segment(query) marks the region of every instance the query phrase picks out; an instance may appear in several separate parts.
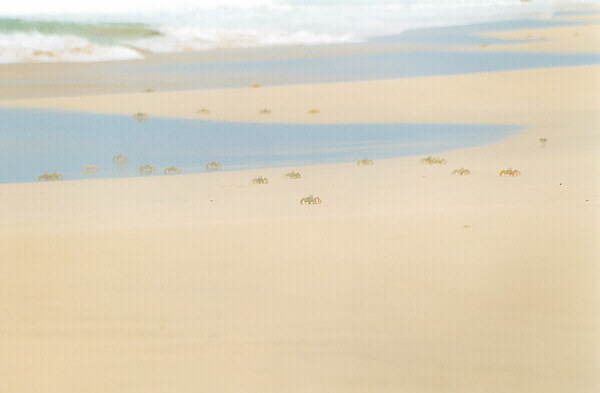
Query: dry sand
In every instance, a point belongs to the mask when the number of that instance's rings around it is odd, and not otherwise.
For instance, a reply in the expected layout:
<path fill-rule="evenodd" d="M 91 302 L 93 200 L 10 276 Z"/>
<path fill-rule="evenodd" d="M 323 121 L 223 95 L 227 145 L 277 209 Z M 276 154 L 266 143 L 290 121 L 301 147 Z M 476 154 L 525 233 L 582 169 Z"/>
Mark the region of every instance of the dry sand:
<path fill-rule="evenodd" d="M 0 185 L 0 392 L 596 392 L 600 390 L 599 284 L 600 236 L 599 94 L 600 66 L 567 68 L 339 84 L 89 97 L 13 102 L 17 105 L 123 113 L 146 111 L 151 115 L 193 116 L 199 107 L 211 108 L 210 119 L 267 120 L 256 113 L 264 105 L 274 110 L 268 121 L 361 122 L 432 122 L 522 124 L 528 130 L 498 144 L 446 153 L 447 166 L 422 166 L 417 156 L 376 162 L 372 168 L 346 164 L 300 168 L 301 180 L 283 180 L 284 169 L 164 177 Z M 320 206 L 300 206 L 299 199 L 312 191 L 325 201 Z M 508 166 L 523 172 L 518 178 L 500 178 L 497 173 Z M 248 180 L 260 173 L 272 179 L 269 185 L 252 186 Z M 464 165 L 474 173 L 463 178 L 449 172 Z M 305 113 L 314 105 L 322 111 L 318 116 Z M 547 147 L 540 148 L 538 138 L 547 137 Z"/>

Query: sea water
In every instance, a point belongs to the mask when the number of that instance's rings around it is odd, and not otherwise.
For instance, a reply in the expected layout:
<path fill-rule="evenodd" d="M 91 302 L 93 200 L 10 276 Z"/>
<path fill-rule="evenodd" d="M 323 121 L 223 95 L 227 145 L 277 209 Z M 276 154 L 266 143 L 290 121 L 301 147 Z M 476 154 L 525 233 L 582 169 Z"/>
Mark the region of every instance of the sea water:
<path fill-rule="evenodd" d="M 459 124 L 292 124 L 243 123 L 162 118 L 150 118 L 138 124 L 131 116 L 88 114 L 84 113 L 41 110 L 0 109 L 0 183 L 32 182 L 45 173 L 62 172 L 64 180 L 140 176 L 139 167 L 148 164 L 156 166 L 158 175 L 162 174 L 164 169 L 173 166 L 182 168 L 184 174 L 206 172 L 205 164 L 214 161 L 221 162 L 224 170 L 235 170 L 350 162 L 365 158 L 374 160 L 414 155 L 422 156 L 461 148 L 472 147 L 497 142 L 518 132 L 521 128 L 514 126 Z M 99 173 L 93 177 L 81 174 L 81 167 L 87 164 L 98 165 Z M 115 166 L 111 158 L 121 154 L 130 158 L 126 167 Z"/>

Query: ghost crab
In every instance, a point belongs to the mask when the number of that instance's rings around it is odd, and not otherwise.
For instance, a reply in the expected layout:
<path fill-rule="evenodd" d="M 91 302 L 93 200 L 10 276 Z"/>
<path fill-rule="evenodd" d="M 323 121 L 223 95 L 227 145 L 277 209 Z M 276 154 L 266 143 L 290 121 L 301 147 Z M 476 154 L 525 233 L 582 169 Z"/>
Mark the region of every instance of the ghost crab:
<path fill-rule="evenodd" d="M 307 112 L 310 114 L 318 114 L 320 113 L 319 109 L 315 108 L 311 109 Z"/>
<path fill-rule="evenodd" d="M 451 173 L 453 174 L 457 174 L 463 176 L 463 175 L 467 175 L 471 174 L 471 171 L 467 169 L 461 168 L 456 170 L 455 170 Z"/>
<path fill-rule="evenodd" d="M 214 170 L 218 170 L 222 169 L 222 165 L 220 162 L 216 162 L 214 161 L 206 164 L 206 169 L 207 171 Z"/>
<path fill-rule="evenodd" d="M 253 185 L 254 184 L 268 184 L 269 182 L 269 180 L 267 178 L 260 176 L 256 177 L 252 180 Z"/>
<path fill-rule="evenodd" d="M 447 162 L 445 159 L 436 157 L 428 156 L 430 157 L 423 158 L 421 161 L 422 165 L 423 164 L 435 165 L 433 164 L 443 165 L 447 163 Z"/>
<path fill-rule="evenodd" d="M 61 180 L 63 179 L 63 175 L 60 173 L 55 172 L 51 174 L 45 174 L 37 177 L 38 181 L 56 181 Z"/>
<path fill-rule="evenodd" d="M 182 169 L 181 168 L 172 166 L 172 167 L 167 168 L 164 170 L 164 174 L 167 175 L 180 174 L 182 173 Z"/>
<path fill-rule="evenodd" d="M 84 175 L 94 175 L 98 174 L 98 168 L 96 165 L 90 164 L 86 164 L 81 167 L 81 173 Z"/>
<path fill-rule="evenodd" d="M 157 168 L 153 165 L 147 164 L 139 167 L 139 171 L 141 175 L 151 175 L 155 173 L 156 169 Z"/>
<path fill-rule="evenodd" d="M 267 114 L 271 114 L 271 110 L 270 110 L 266 108 L 265 108 L 261 110 L 260 109 L 260 114 L 263 115 Z"/>
<path fill-rule="evenodd" d="M 544 147 L 545 147 L 547 140 L 546 138 L 540 138 L 539 140 L 541 144 L 542 149 Z"/>
<path fill-rule="evenodd" d="M 133 119 L 139 123 L 146 121 L 148 116 L 147 113 L 140 112 L 136 112 L 138 113 L 133 114 Z"/>
<path fill-rule="evenodd" d="M 372 160 L 368 159 L 363 159 L 358 161 L 357 160 L 357 165 L 361 166 L 365 165 L 369 165 L 368 166 L 375 164 L 374 163 Z"/>
<path fill-rule="evenodd" d="M 197 114 L 209 114 L 210 112 L 209 110 L 205 108 L 202 108 L 197 111 Z"/>
<path fill-rule="evenodd" d="M 517 170 L 515 169 L 514 171 L 512 168 L 508 168 L 510 169 L 507 169 L 500 171 L 499 176 L 512 176 L 510 177 L 520 176 L 520 172 Z"/>
<path fill-rule="evenodd" d="M 128 164 L 129 160 L 128 156 L 120 154 L 115 156 L 112 159 L 113 164 L 118 166 L 122 167 Z"/>
<path fill-rule="evenodd" d="M 283 176 L 289 179 L 297 179 L 301 178 L 301 177 L 300 173 L 296 172 L 297 171 L 294 171 L 287 173 Z"/>
<path fill-rule="evenodd" d="M 301 205 L 307 205 L 320 204 L 323 202 L 322 201 L 319 197 L 315 197 L 313 196 L 315 195 L 311 194 L 306 197 L 302 198 L 300 202 Z"/>

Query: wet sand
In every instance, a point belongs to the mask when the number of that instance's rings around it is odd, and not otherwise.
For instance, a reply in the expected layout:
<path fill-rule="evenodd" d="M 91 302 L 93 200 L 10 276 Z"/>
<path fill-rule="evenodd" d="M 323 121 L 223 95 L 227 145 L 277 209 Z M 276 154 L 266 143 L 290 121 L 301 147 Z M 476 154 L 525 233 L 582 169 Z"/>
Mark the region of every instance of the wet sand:
<path fill-rule="evenodd" d="M 486 36 L 508 40 L 533 40 L 529 43 L 501 44 L 488 49 L 490 50 L 515 51 L 557 52 L 566 53 L 597 53 L 600 43 L 600 25 L 596 24 L 600 21 L 600 16 L 586 16 L 585 21 L 596 23 L 573 27 L 561 27 L 542 29 L 527 29 L 510 31 L 495 33 L 487 33 Z M 571 21 L 575 20 L 582 21 L 581 17 L 570 17 L 565 20 Z"/>

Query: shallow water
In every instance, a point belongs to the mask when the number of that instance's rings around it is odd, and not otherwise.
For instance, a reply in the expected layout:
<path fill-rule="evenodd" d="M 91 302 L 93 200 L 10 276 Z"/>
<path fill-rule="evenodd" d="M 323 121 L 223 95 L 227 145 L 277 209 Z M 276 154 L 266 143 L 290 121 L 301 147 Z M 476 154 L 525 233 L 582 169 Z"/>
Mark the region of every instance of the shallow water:
<path fill-rule="evenodd" d="M 233 170 L 346 162 L 353 162 L 363 158 L 378 159 L 429 154 L 496 142 L 517 132 L 519 128 L 513 126 L 430 124 L 354 124 L 332 125 L 243 123 L 156 118 L 149 117 L 145 122 L 138 123 L 130 116 L 102 115 L 71 112 L 1 109 L 0 114 L 0 183 L 33 182 L 40 175 L 57 171 L 63 174 L 65 180 L 77 179 L 139 176 L 139 166 L 149 164 L 157 166 L 157 175 L 162 175 L 164 168 L 172 166 L 181 167 L 184 173 L 206 172 L 205 164 L 212 161 L 222 162 L 225 170 Z M 120 169 L 112 164 L 112 156 L 123 154 L 129 156 L 129 166 Z M 80 173 L 81 166 L 90 163 L 99 166 L 99 175 L 87 176 Z"/>
<path fill-rule="evenodd" d="M 94 77 L 94 82 L 101 84 L 132 86 L 141 86 L 157 90 L 183 90 L 188 89 L 245 87 L 255 84 L 263 86 L 337 82 L 467 74 L 472 73 L 600 64 L 600 54 L 574 54 L 552 53 L 452 51 L 448 50 L 416 50 L 403 52 L 331 57 L 312 57 L 276 59 L 206 61 L 195 60 L 162 64 L 139 62 L 120 64 L 106 72 L 111 77 Z M 83 83 L 90 75 L 84 74 L 79 78 Z"/>
<path fill-rule="evenodd" d="M 497 52 L 411 51 L 406 52 L 375 54 L 363 56 L 250 61 L 219 63 L 208 63 L 177 65 L 164 65 L 153 67 L 144 67 L 149 71 L 161 73 L 179 71 L 181 75 L 192 80 L 204 78 L 207 74 L 231 83 L 243 81 L 242 86 L 247 86 L 254 81 L 260 81 L 268 78 L 273 84 L 283 84 L 290 83 L 292 78 L 295 83 L 338 82 L 379 79 L 465 74 L 481 72 L 588 65 L 600 63 L 600 54 L 565 54 L 543 53 Z M 232 80 L 231 75 L 235 75 L 237 79 Z"/>

